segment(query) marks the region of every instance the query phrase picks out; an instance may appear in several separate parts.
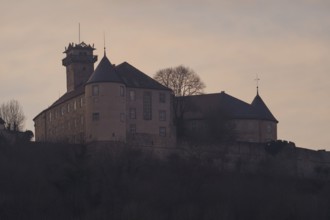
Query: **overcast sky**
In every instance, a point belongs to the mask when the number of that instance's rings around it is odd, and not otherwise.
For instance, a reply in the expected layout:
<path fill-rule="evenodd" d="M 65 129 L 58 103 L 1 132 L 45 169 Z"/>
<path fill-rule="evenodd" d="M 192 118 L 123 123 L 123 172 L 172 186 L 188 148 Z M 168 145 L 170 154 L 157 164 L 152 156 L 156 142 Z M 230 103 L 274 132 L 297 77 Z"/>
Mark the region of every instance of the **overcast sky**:
<path fill-rule="evenodd" d="M 121 0 L 59 0 L 55 1 L 35 0 L 21 0 L 13 1 L 1 0 L 0 25 L 0 104 L 13 98 L 22 103 L 27 119 L 25 128 L 34 131 L 33 118 L 66 92 L 65 69 L 61 64 L 64 48 L 71 42 L 78 43 L 78 23 L 81 23 L 81 40 L 89 44 L 94 44 L 100 61 L 103 55 L 103 31 L 106 36 L 107 57 L 116 64 L 126 61 L 152 77 L 158 69 L 182 64 L 193 69 L 207 85 L 205 93 L 215 93 L 223 91 L 244 101 L 250 103 L 256 95 L 256 73 L 259 77 L 260 95 L 278 120 L 278 138 L 293 141 L 300 147 L 330 150 L 330 1 L 326 0 L 264 0 L 260 1 L 250 0 L 223 1 L 219 0 L 141 0 L 137 1 Z"/>

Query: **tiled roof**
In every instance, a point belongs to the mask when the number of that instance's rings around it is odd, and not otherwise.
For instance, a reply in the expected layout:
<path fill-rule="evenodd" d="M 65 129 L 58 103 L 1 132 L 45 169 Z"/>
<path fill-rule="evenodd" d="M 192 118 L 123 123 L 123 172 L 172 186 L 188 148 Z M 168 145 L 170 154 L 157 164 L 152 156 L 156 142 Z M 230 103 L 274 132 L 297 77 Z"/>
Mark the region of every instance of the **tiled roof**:
<path fill-rule="evenodd" d="M 188 96 L 184 98 L 187 106 L 186 109 L 185 118 L 196 119 L 200 118 L 204 118 L 207 114 L 215 111 L 220 112 L 226 114 L 229 118 L 238 119 L 255 119 L 268 120 L 278 122 L 275 118 L 270 112 L 266 106 L 263 101 L 263 108 L 259 101 L 251 104 L 249 104 L 238 99 L 225 93 L 226 92 L 221 92 L 222 93 L 200 95 L 192 96 Z M 265 106 L 268 111 L 268 113 L 264 108 Z"/>
<path fill-rule="evenodd" d="M 124 83 L 127 87 L 138 88 L 152 89 L 165 90 L 170 90 L 170 89 L 164 86 L 144 73 L 137 69 L 133 66 L 126 62 L 125 62 L 121 64 L 117 66 L 116 65 L 116 70 L 119 75 Z"/>
<path fill-rule="evenodd" d="M 81 86 L 76 89 L 72 91 L 68 92 L 63 95 L 56 101 L 50 106 L 50 108 L 58 105 L 64 102 L 73 98 L 81 95 L 84 94 L 85 91 L 84 86 Z"/>
<path fill-rule="evenodd" d="M 170 89 L 162 85 L 155 80 L 150 77 L 131 65 L 129 63 L 125 62 L 117 66 L 112 65 L 108 58 L 104 56 L 86 84 L 104 82 L 109 82 L 124 83 L 127 87 L 138 88 L 151 89 L 166 90 L 170 90 Z"/>
<path fill-rule="evenodd" d="M 81 86 L 72 91 L 68 92 L 63 95 L 57 100 L 49 107 L 44 110 L 37 115 L 33 120 L 39 116 L 41 114 L 49 109 L 50 109 L 67 101 L 73 98 L 84 94 L 85 90 L 84 84 L 83 86 Z"/>

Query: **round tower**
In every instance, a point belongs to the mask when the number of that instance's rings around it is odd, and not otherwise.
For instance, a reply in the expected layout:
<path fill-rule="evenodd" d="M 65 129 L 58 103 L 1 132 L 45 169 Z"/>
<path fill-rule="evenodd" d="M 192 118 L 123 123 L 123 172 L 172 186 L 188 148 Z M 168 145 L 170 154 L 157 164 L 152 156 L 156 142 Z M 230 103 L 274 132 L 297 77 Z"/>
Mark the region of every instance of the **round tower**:
<path fill-rule="evenodd" d="M 67 87 L 67 93 L 73 90 L 87 82 L 94 70 L 94 64 L 97 60 L 97 56 L 92 54 L 95 49 L 94 46 L 88 45 L 83 42 L 82 43 L 76 44 L 70 43 L 68 47 L 65 49 L 64 53 L 66 53 L 66 57 L 62 61 L 62 65 L 66 67 Z"/>
<path fill-rule="evenodd" d="M 126 141 L 126 87 L 120 76 L 116 71 L 114 65 L 113 66 L 105 54 L 104 56 L 87 82 L 85 88 L 85 94 L 86 106 L 85 110 L 86 126 L 86 142 L 101 141 Z"/>
<path fill-rule="evenodd" d="M 251 104 L 256 114 L 256 120 L 258 121 L 259 135 L 259 142 L 266 142 L 274 140 L 277 140 L 277 127 L 278 121 L 273 115 L 266 105 L 262 99 L 259 94 L 258 87 L 257 88 L 257 94 Z"/>

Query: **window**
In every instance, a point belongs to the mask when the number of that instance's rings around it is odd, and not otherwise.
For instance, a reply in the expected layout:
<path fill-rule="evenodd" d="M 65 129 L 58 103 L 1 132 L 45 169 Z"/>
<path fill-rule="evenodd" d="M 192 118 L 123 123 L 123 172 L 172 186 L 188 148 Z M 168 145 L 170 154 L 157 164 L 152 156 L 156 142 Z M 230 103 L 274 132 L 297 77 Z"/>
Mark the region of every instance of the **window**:
<path fill-rule="evenodd" d="M 136 124 L 130 124 L 129 128 L 129 132 L 133 134 L 136 133 Z"/>
<path fill-rule="evenodd" d="M 125 122 L 125 115 L 126 114 L 122 113 L 120 115 L 120 120 L 121 122 Z"/>
<path fill-rule="evenodd" d="M 125 96 L 125 91 L 124 86 L 120 86 L 120 96 Z"/>
<path fill-rule="evenodd" d="M 129 111 L 129 118 L 132 119 L 136 119 L 136 109 L 134 108 L 130 108 Z"/>
<path fill-rule="evenodd" d="M 270 133 L 272 132 L 272 127 L 269 123 L 267 126 L 267 132 Z"/>
<path fill-rule="evenodd" d="M 165 93 L 159 93 L 159 102 L 161 103 L 165 103 L 166 101 L 166 97 Z"/>
<path fill-rule="evenodd" d="M 82 107 L 84 103 L 84 100 L 82 96 L 80 99 L 80 107 Z"/>
<path fill-rule="evenodd" d="M 159 136 L 164 137 L 166 136 L 166 128 L 164 127 L 160 127 L 159 130 Z"/>
<path fill-rule="evenodd" d="M 70 103 L 68 103 L 67 106 L 67 111 L 69 114 L 70 110 Z"/>
<path fill-rule="evenodd" d="M 193 131 L 197 131 L 197 123 L 194 119 L 192 122 L 191 120 L 191 130 Z"/>
<path fill-rule="evenodd" d="M 99 86 L 97 85 L 93 85 L 92 88 L 92 96 L 98 96 L 99 94 Z"/>
<path fill-rule="evenodd" d="M 50 111 L 49 116 L 49 121 L 52 121 L 52 113 Z"/>
<path fill-rule="evenodd" d="M 65 110 L 65 108 L 63 107 L 61 107 L 61 114 L 63 117 Z"/>
<path fill-rule="evenodd" d="M 100 115 L 98 112 L 94 112 L 96 113 L 92 113 L 92 120 L 95 121 L 99 121 Z"/>
<path fill-rule="evenodd" d="M 135 91 L 131 90 L 130 89 L 129 94 L 130 101 L 135 101 Z"/>
<path fill-rule="evenodd" d="M 73 107 L 75 111 L 77 108 L 77 101 L 75 99 Z"/>
<path fill-rule="evenodd" d="M 166 111 L 164 110 L 160 110 L 159 113 L 159 120 L 162 121 L 166 121 Z"/>
<path fill-rule="evenodd" d="M 144 92 L 143 99 L 143 116 L 144 120 L 152 120 L 152 105 L 151 92 Z"/>

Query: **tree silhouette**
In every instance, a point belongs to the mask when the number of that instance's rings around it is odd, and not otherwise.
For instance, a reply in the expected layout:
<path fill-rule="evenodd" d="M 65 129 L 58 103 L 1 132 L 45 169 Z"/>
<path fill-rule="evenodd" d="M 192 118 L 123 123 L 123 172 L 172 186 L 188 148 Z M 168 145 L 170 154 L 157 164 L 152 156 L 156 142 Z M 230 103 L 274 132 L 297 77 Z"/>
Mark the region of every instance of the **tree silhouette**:
<path fill-rule="evenodd" d="M 26 118 L 23 112 L 23 108 L 21 104 L 16 100 L 10 100 L 9 102 L 1 104 L 0 109 L 0 118 L 1 118 L 5 121 L 6 125 L 6 128 L 9 130 L 16 131 L 20 131 L 22 130 L 24 126 L 24 122 Z"/>
<path fill-rule="evenodd" d="M 184 97 L 194 95 L 198 95 L 203 93 L 203 89 L 205 88 L 205 84 L 201 80 L 199 76 L 191 69 L 187 67 L 181 65 L 173 68 L 172 67 L 160 70 L 155 74 L 154 79 L 156 80 L 168 88 L 172 89 L 175 97 L 173 101 L 175 123 L 177 127 L 178 136 L 181 136 L 183 133 L 183 117 L 186 110 L 186 105 Z"/>

